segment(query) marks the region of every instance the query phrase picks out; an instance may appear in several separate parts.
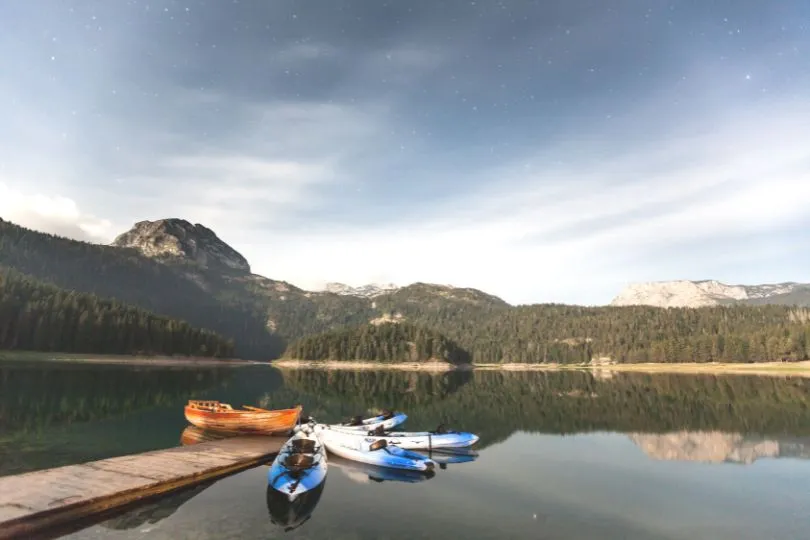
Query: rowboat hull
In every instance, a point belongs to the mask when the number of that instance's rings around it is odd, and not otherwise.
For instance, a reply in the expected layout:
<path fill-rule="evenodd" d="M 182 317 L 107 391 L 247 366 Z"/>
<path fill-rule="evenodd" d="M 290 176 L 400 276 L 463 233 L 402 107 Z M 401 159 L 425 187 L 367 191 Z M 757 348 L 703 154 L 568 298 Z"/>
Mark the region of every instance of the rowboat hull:
<path fill-rule="evenodd" d="M 300 405 L 292 409 L 276 410 L 236 410 L 232 409 L 219 411 L 215 410 L 206 410 L 194 406 L 190 403 L 184 410 L 187 421 L 198 428 L 220 432 L 233 433 L 251 433 L 256 434 L 279 435 L 289 433 L 298 421 L 302 410 Z"/>

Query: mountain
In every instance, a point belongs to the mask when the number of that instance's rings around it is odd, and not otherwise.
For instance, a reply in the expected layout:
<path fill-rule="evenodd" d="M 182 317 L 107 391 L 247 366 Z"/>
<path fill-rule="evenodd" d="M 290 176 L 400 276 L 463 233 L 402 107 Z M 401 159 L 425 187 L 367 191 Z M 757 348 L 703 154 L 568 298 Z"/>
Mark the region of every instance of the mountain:
<path fill-rule="evenodd" d="M 159 259 L 176 257 L 192 260 L 202 267 L 217 266 L 250 274 L 250 267 L 247 260 L 229 245 L 224 242 L 211 230 L 200 224 L 192 224 L 185 220 L 173 218 L 138 222 L 128 231 L 120 235 L 111 244 L 117 247 L 130 247 L 138 250 L 146 256 Z"/>
<path fill-rule="evenodd" d="M 676 281 L 647 282 L 628 285 L 609 305 L 616 306 L 647 305 L 661 307 L 696 307 L 738 304 L 752 304 L 757 305 L 766 304 L 810 306 L 810 284 L 790 282 L 774 284 L 750 285 L 728 285 L 715 280 L 693 281 L 680 280 Z"/>
<path fill-rule="evenodd" d="M 393 284 L 369 284 L 357 287 L 353 287 L 345 284 L 335 282 L 331 282 L 326 284 L 324 291 L 340 295 L 363 297 L 368 298 L 372 298 L 376 296 L 397 290 L 399 287 Z"/>
<path fill-rule="evenodd" d="M 617 306 L 591 307 L 551 304 L 512 306 L 502 299 L 479 290 L 418 282 L 370 297 L 324 291 L 306 291 L 291 284 L 251 273 L 248 262 L 209 229 L 177 218 L 138 223 L 111 246 L 91 244 L 34 231 L 0 220 L 0 266 L 61 288 L 115 300 L 216 333 L 234 342 L 236 357 L 267 360 L 279 357 L 292 341 L 316 334 L 360 327 L 372 322 L 393 321 L 429 328 L 456 344 L 476 363 L 583 363 L 597 357 L 617 362 L 719 361 L 727 362 L 794 361 L 810 359 L 810 310 L 783 306 L 717 306 L 694 310 L 663 310 L 648 306 Z"/>

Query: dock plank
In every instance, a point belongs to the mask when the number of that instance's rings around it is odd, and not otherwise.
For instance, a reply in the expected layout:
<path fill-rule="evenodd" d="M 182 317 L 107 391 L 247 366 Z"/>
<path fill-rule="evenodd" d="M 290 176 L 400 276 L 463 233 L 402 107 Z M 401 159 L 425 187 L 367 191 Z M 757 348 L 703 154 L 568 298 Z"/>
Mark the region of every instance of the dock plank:
<path fill-rule="evenodd" d="M 0 539 L 22 538 L 142 499 L 223 476 L 261 463 L 273 458 L 285 441 L 285 437 L 251 435 L 218 440 L 191 445 L 32 472 L 0 478 Z"/>

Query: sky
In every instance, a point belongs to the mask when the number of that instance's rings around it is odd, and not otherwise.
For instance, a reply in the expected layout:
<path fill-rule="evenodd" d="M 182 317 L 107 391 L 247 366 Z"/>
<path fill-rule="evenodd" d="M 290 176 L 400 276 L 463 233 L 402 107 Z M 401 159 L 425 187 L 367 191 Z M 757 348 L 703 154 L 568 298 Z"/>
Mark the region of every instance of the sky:
<path fill-rule="evenodd" d="M 514 303 L 556 302 L 604 305 L 629 283 L 678 279 L 717 279 L 731 284 L 810 280 L 810 2 L 735 0 L 356 1 L 140 0 L 4 0 L 0 12 L 0 217 L 26 226 L 87 241 L 107 243 L 138 221 L 177 217 L 208 226 L 249 260 L 253 272 L 313 290 L 333 281 L 350 284 L 426 282 L 478 288 Z"/>

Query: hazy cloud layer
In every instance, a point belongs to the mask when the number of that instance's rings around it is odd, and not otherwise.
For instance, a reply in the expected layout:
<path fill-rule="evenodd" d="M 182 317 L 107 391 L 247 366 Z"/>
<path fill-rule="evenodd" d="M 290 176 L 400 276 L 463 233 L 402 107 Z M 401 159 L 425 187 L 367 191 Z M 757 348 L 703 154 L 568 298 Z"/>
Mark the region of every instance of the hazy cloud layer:
<path fill-rule="evenodd" d="M 549 2 L 182 2 L 166 0 L 120 3 L 13 0 L 0 4 L 0 20 L 11 21 L 0 38 L 0 216 L 39 229 L 92 241 L 108 241 L 138 220 L 177 216 L 209 225 L 247 256 L 256 272 L 313 288 L 327 281 L 433 281 L 481 288 L 515 302 L 607 302 L 627 281 L 714 278 L 735 282 L 806 280 L 810 194 L 810 37 L 810 4 L 798 0 L 773 3 L 718 1 L 611 3 L 564 0 Z"/>

